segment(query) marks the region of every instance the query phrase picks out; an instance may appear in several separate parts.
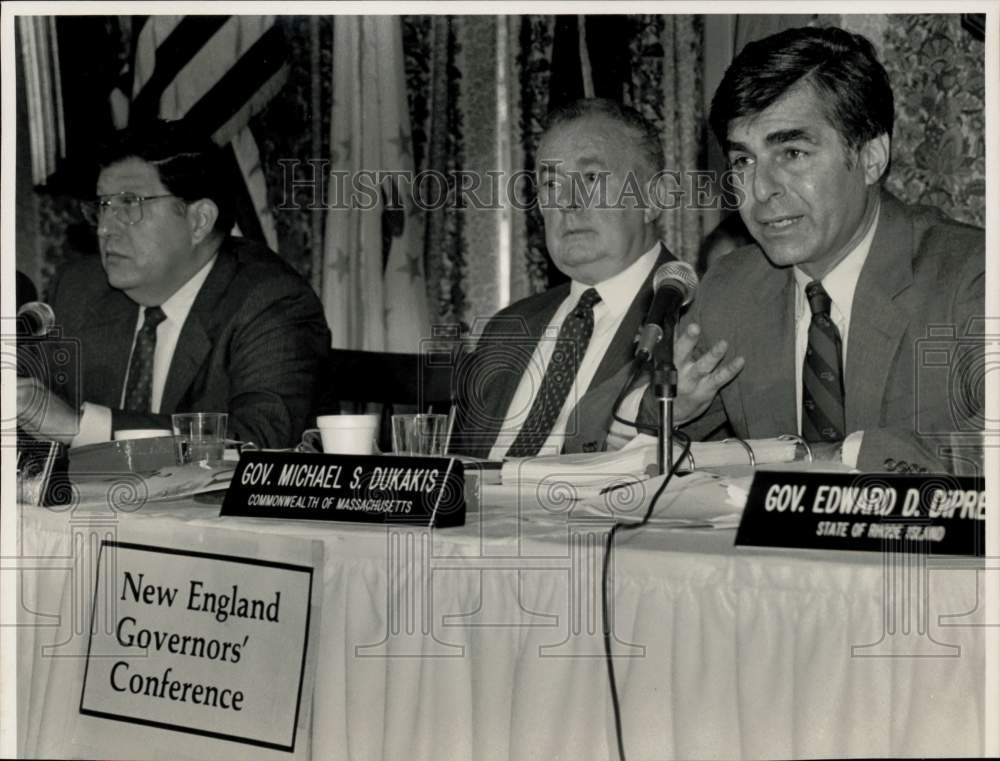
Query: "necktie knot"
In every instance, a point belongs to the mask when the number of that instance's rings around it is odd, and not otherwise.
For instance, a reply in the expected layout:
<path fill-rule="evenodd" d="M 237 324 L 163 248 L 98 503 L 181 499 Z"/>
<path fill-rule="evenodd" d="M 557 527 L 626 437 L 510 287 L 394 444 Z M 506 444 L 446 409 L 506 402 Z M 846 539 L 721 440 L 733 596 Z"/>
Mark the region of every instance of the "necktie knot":
<path fill-rule="evenodd" d="M 160 306 L 154 306 L 145 308 L 144 316 L 143 329 L 148 330 L 154 330 L 160 323 L 166 319 L 166 315 L 165 314 Z"/>
<path fill-rule="evenodd" d="M 805 291 L 812 315 L 829 315 L 831 306 L 831 299 L 819 281 L 812 281 L 806 287 Z"/>
<path fill-rule="evenodd" d="M 574 309 L 573 314 L 578 317 L 585 316 L 585 312 L 592 310 L 595 305 L 601 301 L 601 296 L 595 288 L 588 288 L 581 296 Z"/>

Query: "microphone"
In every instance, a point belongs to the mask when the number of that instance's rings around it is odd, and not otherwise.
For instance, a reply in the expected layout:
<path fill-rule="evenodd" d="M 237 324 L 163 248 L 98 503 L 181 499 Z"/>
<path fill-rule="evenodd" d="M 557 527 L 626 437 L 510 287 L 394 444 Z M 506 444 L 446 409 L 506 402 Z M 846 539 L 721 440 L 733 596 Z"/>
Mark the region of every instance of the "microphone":
<path fill-rule="evenodd" d="M 653 282 L 653 298 L 637 340 L 635 357 L 643 361 L 648 360 L 652 355 L 654 348 L 664 339 L 664 325 L 670 325 L 671 331 L 677 320 L 679 311 L 692 301 L 699 281 L 693 267 L 682 261 L 673 261 L 661 265 L 654 275 Z"/>
<path fill-rule="evenodd" d="M 17 338 L 43 338 L 51 331 L 55 324 L 55 314 L 51 307 L 46 303 L 38 301 L 31 301 L 22 305 L 17 311 Z"/>

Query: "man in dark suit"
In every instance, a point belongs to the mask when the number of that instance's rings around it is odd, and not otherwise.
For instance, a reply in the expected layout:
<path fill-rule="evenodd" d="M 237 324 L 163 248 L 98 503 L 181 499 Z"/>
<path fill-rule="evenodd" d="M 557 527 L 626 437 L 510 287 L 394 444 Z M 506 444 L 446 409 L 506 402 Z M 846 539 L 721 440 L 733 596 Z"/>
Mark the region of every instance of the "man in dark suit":
<path fill-rule="evenodd" d="M 605 99 L 586 99 L 552 113 L 538 149 L 538 202 L 544 219 L 547 248 L 555 264 L 572 282 L 517 302 L 502 310 L 487 323 L 476 349 L 458 368 L 459 411 L 453 450 L 489 458 L 600 450 L 606 447 L 614 400 L 631 372 L 635 338 L 649 305 L 654 270 L 674 258 L 658 238 L 654 183 L 665 162 L 657 129 L 632 109 Z M 703 410 L 721 386 L 739 371 L 740 360 L 722 363 L 726 348 L 722 341 L 694 363 L 686 351 L 677 355 L 679 378 L 678 418 L 682 420 Z"/>
<path fill-rule="evenodd" d="M 227 235 L 232 226 L 230 195 L 213 144 L 190 137 L 181 124 L 159 123 L 148 128 L 120 133 L 101 158 L 96 200 L 88 212 L 96 225 L 101 258 L 86 258 L 66 268 L 53 287 L 51 301 L 64 338 L 79 341 L 79 388 L 57 384 L 51 393 L 39 379 L 18 379 L 18 425 L 30 433 L 75 445 L 109 440 L 118 429 L 170 428 L 170 413 L 192 411 L 229 412 L 229 435 L 264 446 L 291 446 L 297 443 L 313 408 L 320 371 L 330 340 L 321 305 L 309 285 L 280 258 L 264 246 Z M 80 409 L 66 399 L 83 401 Z"/>
<path fill-rule="evenodd" d="M 703 340 L 726 340 L 747 359 L 744 370 L 686 431 L 696 439 L 731 434 L 750 439 L 800 432 L 818 455 L 869 470 L 939 471 L 955 469 L 944 447 L 955 434 L 972 434 L 983 427 L 984 237 L 981 230 L 954 222 L 933 208 L 904 205 L 881 187 L 890 162 L 894 94 L 871 44 L 863 37 L 833 28 L 789 30 L 746 46 L 727 71 L 712 101 L 711 124 L 726 152 L 742 195 L 740 213 L 756 243 L 735 251 L 714 264 L 702 282 L 686 323 L 700 325 Z"/>

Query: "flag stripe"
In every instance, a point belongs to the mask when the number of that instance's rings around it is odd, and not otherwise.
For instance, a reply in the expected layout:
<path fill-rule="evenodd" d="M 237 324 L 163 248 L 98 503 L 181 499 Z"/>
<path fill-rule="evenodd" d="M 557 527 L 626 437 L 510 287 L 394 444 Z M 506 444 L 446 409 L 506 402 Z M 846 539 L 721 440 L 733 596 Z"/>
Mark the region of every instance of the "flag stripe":
<path fill-rule="evenodd" d="M 131 97 L 137 96 L 154 72 L 156 64 L 156 51 L 159 44 L 169 36 L 184 16 L 136 16 L 133 25 L 133 65 L 132 84 L 128 91 Z"/>
<path fill-rule="evenodd" d="M 246 54 L 274 23 L 273 16 L 235 16 L 230 18 L 188 62 L 165 91 L 161 99 L 161 113 L 184 115 L 217 84 L 240 58 Z"/>
<path fill-rule="evenodd" d="M 212 135 L 218 127 L 225 123 L 249 101 L 253 98 L 260 89 L 262 83 L 269 81 L 273 72 L 280 71 L 285 64 L 285 49 L 283 33 L 273 25 L 249 50 L 236 61 L 222 78 L 196 103 L 187 111 L 185 118 L 194 126 Z"/>
<path fill-rule="evenodd" d="M 187 64 L 224 24 L 231 17 L 225 16 L 185 16 L 174 28 L 162 43 L 155 50 L 155 67 L 150 77 L 144 84 L 133 100 L 133 118 L 155 118 L 160 113 L 160 99 L 163 93 Z"/>
<path fill-rule="evenodd" d="M 216 143 L 223 144 L 227 142 L 247 124 L 252 116 L 259 112 L 282 87 L 287 79 L 289 68 L 287 64 L 280 69 L 264 84 L 260 88 L 244 106 L 214 131 L 212 136 Z"/>
<path fill-rule="evenodd" d="M 243 234 L 277 247 L 273 219 L 267 206 L 267 193 L 262 171 L 250 171 L 260 158 L 251 133 L 244 131 L 250 118 L 261 110 L 284 85 L 289 70 L 283 32 L 273 16 L 153 16 L 135 30 L 133 100 L 128 122 L 135 124 L 154 118 L 182 119 L 192 132 L 210 136 L 218 145 L 226 146 L 227 171 L 240 180 L 232 184 L 236 205 L 237 226 Z"/>

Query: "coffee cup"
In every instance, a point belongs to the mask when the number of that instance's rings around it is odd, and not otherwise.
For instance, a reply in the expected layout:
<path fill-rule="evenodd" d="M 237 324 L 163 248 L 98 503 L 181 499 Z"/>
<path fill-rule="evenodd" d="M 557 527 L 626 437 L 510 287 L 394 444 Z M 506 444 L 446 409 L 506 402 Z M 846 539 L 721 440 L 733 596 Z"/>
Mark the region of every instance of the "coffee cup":
<path fill-rule="evenodd" d="M 303 449 L 315 449 L 315 438 L 319 437 L 323 453 L 334 454 L 369 455 L 377 453 L 376 443 L 380 421 L 380 414 L 358 414 L 326 415 L 317 417 L 317 427 L 303 432 Z"/>

